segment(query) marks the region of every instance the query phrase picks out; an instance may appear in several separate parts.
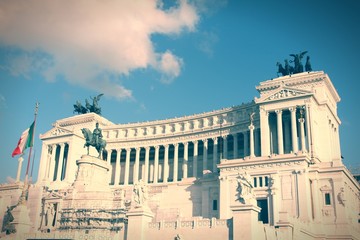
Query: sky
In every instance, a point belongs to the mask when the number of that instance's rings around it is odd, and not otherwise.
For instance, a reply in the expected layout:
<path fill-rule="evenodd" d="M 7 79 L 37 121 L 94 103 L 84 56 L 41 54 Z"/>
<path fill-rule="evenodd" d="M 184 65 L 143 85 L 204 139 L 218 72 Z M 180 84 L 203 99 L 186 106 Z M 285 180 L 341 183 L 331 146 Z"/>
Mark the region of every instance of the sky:
<path fill-rule="evenodd" d="M 34 164 L 29 173 L 36 179 L 41 150 L 39 135 L 49 131 L 56 120 L 73 116 L 73 105 L 79 100 L 83 105 L 86 99 L 104 93 L 99 102 L 102 112 L 102 116 L 115 123 L 139 122 L 172 118 L 206 112 L 249 102 L 259 95 L 255 88 L 260 82 L 278 77 L 276 63 L 291 59 L 290 54 L 308 51 L 314 71 L 323 71 L 328 74 L 342 99 L 338 104 L 338 115 L 341 121 L 340 133 L 343 161 L 349 169 L 359 168 L 358 155 L 360 128 L 356 121 L 360 118 L 359 70 L 360 62 L 360 2 L 356 0 L 332 1 L 309 0 L 299 1 L 219 0 L 159 1 L 139 0 L 135 1 L 59 0 L 48 1 L 44 0 L 0 0 L 0 183 L 11 182 L 16 176 L 18 157 L 10 157 L 22 133 L 34 120 L 35 102 L 39 103 L 32 160 Z M 22 170 L 22 179 L 25 174 L 28 148 Z"/>

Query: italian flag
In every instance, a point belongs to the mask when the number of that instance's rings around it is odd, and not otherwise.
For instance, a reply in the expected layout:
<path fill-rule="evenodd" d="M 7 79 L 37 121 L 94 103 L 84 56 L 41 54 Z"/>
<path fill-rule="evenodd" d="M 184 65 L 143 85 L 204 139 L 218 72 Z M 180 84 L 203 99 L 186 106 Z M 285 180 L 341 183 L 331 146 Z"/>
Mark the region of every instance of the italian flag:
<path fill-rule="evenodd" d="M 33 142 L 34 126 L 35 121 L 31 124 L 30 128 L 26 129 L 22 134 L 18 142 L 17 146 L 14 150 L 12 154 L 12 158 L 13 157 L 16 155 L 22 154 L 25 150 L 26 148 L 31 147 L 33 146 Z"/>

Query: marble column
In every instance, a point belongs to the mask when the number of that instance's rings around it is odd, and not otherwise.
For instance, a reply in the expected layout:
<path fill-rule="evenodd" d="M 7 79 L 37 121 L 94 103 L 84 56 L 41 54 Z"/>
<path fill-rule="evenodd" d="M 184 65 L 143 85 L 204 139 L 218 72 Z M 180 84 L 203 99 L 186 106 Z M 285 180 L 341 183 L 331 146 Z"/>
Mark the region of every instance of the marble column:
<path fill-rule="evenodd" d="M 293 153 L 297 153 L 298 151 L 298 145 L 297 132 L 296 115 L 296 107 L 291 107 L 289 109 L 291 113 L 291 121 L 292 143 L 292 147 Z"/>
<path fill-rule="evenodd" d="M 148 146 L 146 147 L 145 148 L 145 166 L 144 179 L 143 179 L 145 183 L 148 183 L 149 181 L 149 163 L 150 147 Z"/>
<path fill-rule="evenodd" d="M 43 181 L 45 181 L 49 178 L 49 174 L 51 161 L 51 145 L 47 145 L 43 144 L 43 150 L 45 146 L 46 150 L 46 158 L 45 171 L 42 173 L 44 174 L 43 177 Z M 43 156 L 43 155 L 44 154 L 40 155 Z M 40 179 L 39 177 L 38 179 Z"/>
<path fill-rule="evenodd" d="M 304 122 L 305 122 L 304 118 L 301 118 L 298 120 L 300 124 L 300 131 L 301 147 L 301 151 L 305 152 L 306 150 L 305 137 L 305 133 Z"/>
<path fill-rule="evenodd" d="M 320 222 L 321 220 L 321 201 L 318 199 L 321 199 L 321 192 L 319 191 L 318 180 L 319 179 L 318 174 L 317 172 L 314 173 L 314 177 L 312 180 L 311 189 L 312 193 L 311 196 L 313 197 L 313 201 L 312 202 L 314 207 L 313 208 L 313 213 L 314 221 L 316 222 Z"/>
<path fill-rule="evenodd" d="M 111 162 L 112 148 L 111 150 L 110 148 L 107 152 L 107 164 L 109 164 L 110 166 Z"/>
<path fill-rule="evenodd" d="M 255 157 L 254 150 L 254 130 L 255 128 L 253 124 L 252 123 L 249 127 L 250 133 L 250 154 L 249 156 L 250 158 Z"/>
<path fill-rule="evenodd" d="M 269 114 L 266 110 L 261 107 L 260 108 L 260 116 L 261 142 L 261 156 L 269 156 L 270 154 L 270 139 L 269 124 L 269 120 L 268 118 Z"/>
<path fill-rule="evenodd" d="M 159 175 L 159 150 L 160 146 L 155 146 L 155 151 L 154 166 L 153 183 L 158 183 Z"/>
<path fill-rule="evenodd" d="M 117 149 L 116 161 L 115 168 L 115 176 L 114 185 L 118 185 L 120 184 L 120 180 L 121 166 L 120 160 L 121 156 L 121 151 L 122 151 L 121 149 Z"/>
<path fill-rule="evenodd" d="M 60 148 L 60 152 L 58 162 L 57 174 L 56 181 L 61 181 L 62 169 L 63 162 L 64 158 L 64 148 L 65 144 L 63 143 L 61 143 L 59 144 Z"/>
<path fill-rule="evenodd" d="M 141 148 L 140 147 L 136 147 L 136 153 L 135 162 L 133 170 L 133 181 L 134 183 L 138 181 L 139 179 L 139 166 L 140 156 L 140 152 Z"/>
<path fill-rule="evenodd" d="M 282 119 L 282 110 L 275 110 L 275 111 L 277 115 L 277 136 L 278 150 L 278 154 L 284 154 L 283 137 Z"/>
<path fill-rule="evenodd" d="M 165 183 L 168 182 L 169 172 L 169 145 L 165 145 L 164 148 L 165 148 L 164 151 L 164 181 Z"/>
<path fill-rule="evenodd" d="M 197 165 L 198 155 L 198 141 L 193 141 L 194 146 L 193 157 L 193 177 L 197 177 L 197 167 L 198 163 Z"/>
<path fill-rule="evenodd" d="M 20 178 L 21 174 L 22 163 L 24 159 L 23 160 L 22 154 L 18 159 L 18 165 L 16 178 L 16 182 L 20 182 Z"/>
<path fill-rule="evenodd" d="M 48 176 L 49 180 L 54 181 L 57 179 L 54 179 L 55 175 L 55 167 L 56 161 L 55 157 L 56 157 L 57 144 L 53 144 L 55 145 L 52 145 L 52 149 L 50 162 Z"/>
<path fill-rule="evenodd" d="M 203 171 L 208 169 L 207 166 L 207 155 L 208 145 L 208 141 L 209 140 L 205 139 L 203 141 L 203 167 L 202 169 Z"/>
<path fill-rule="evenodd" d="M 177 182 L 178 180 L 178 159 L 179 145 L 180 144 L 176 143 L 174 145 L 174 162 L 173 166 L 174 164 L 173 175 L 173 182 Z"/>
<path fill-rule="evenodd" d="M 130 160 L 131 148 L 127 148 L 126 151 L 126 157 L 125 166 L 124 181 L 124 185 L 128 185 L 129 183 L 129 178 L 130 164 Z"/>
<path fill-rule="evenodd" d="M 215 172 L 217 171 L 217 161 L 218 157 L 217 153 L 218 147 L 218 138 L 216 137 L 214 138 L 213 139 L 213 165 L 212 169 L 213 167 L 212 171 Z"/>
<path fill-rule="evenodd" d="M 186 178 L 188 178 L 188 142 L 185 142 L 184 145 L 184 154 L 183 161 L 184 159 L 183 164 L 183 176 L 184 180 Z"/>
<path fill-rule="evenodd" d="M 43 181 L 46 180 L 46 175 L 47 167 L 49 162 L 48 145 L 46 145 L 43 141 L 42 145 L 41 156 L 39 165 L 38 170 L 38 175 L 37 182 Z"/>
<path fill-rule="evenodd" d="M 233 150 L 234 148 L 233 153 L 233 158 L 236 159 L 238 158 L 238 134 L 236 133 L 234 134 L 233 135 Z"/>
<path fill-rule="evenodd" d="M 224 136 L 223 139 L 223 157 L 224 159 L 228 159 L 228 142 L 227 137 L 229 136 Z"/>

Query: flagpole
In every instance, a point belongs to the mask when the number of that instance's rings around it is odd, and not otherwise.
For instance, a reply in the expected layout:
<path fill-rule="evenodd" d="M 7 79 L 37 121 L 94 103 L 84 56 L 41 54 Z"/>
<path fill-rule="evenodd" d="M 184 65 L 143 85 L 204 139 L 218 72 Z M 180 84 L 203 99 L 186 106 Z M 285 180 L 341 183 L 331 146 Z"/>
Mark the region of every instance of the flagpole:
<path fill-rule="evenodd" d="M 36 126 L 36 122 L 38 111 L 39 104 L 37 101 L 35 105 L 34 122 L 34 127 L 31 141 L 32 145 L 33 145 L 34 141 L 35 130 Z M 30 149 L 29 151 L 27 167 L 26 172 L 24 183 L 25 187 L 26 186 L 28 181 L 28 177 L 30 162 L 31 157 L 32 149 L 33 146 L 31 146 L 30 145 Z"/>

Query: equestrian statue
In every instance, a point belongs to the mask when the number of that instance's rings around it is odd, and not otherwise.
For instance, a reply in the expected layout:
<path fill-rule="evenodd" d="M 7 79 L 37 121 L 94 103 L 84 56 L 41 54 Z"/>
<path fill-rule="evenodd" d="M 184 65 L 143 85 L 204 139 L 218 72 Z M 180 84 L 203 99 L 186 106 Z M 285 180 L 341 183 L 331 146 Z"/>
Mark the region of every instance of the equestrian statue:
<path fill-rule="evenodd" d="M 87 155 L 89 155 L 89 148 L 90 146 L 94 147 L 97 151 L 99 153 L 98 158 L 102 158 L 103 157 L 103 153 L 104 151 L 106 152 L 105 148 L 106 146 L 106 142 L 102 137 L 102 131 L 100 127 L 99 129 L 99 123 L 96 123 L 96 126 L 93 132 L 92 132 L 87 128 L 82 128 L 81 130 L 84 136 L 86 141 L 84 145 L 84 147 L 87 147 Z"/>

